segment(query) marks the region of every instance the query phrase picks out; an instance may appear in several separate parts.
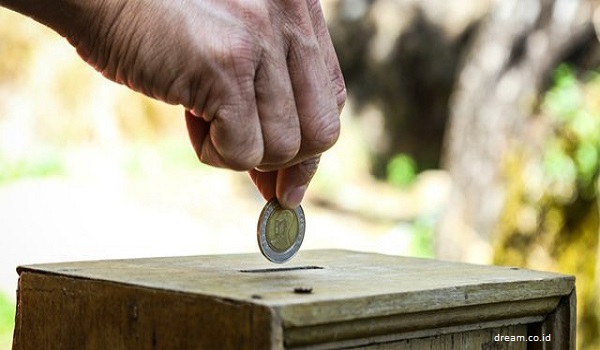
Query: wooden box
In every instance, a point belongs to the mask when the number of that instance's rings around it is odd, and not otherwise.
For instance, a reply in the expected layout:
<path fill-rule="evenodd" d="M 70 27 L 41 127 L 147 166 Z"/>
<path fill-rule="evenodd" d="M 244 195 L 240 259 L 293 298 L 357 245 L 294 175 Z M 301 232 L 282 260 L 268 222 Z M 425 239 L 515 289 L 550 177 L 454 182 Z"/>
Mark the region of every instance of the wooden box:
<path fill-rule="evenodd" d="M 257 254 L 160 258 L 62 263 L 20 267 L 17 313 L 13 349 L 303 349 L 357 348 L 376 349 L 575 349 L 575 306 L 574 277 L 507 267 L 483 266 L 337 250 L 303 251 L 287 265 L 273 265 Z"/>

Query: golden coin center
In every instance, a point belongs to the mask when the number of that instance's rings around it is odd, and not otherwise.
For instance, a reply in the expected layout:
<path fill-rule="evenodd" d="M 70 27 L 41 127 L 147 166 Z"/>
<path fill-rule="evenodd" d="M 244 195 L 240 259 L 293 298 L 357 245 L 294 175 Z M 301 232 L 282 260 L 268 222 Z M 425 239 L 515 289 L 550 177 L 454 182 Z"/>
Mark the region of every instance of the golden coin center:
<path fill-rule="evenodd" d="M 291 248 L 295 241 L 299 233 L 298 221 L 294 212 L 286 209 L 276 209 L 270 216 L 267 221 L 266 234 L 267 243 L 271 249 L 272 249 L 276 252 L 281 253 Z"/>

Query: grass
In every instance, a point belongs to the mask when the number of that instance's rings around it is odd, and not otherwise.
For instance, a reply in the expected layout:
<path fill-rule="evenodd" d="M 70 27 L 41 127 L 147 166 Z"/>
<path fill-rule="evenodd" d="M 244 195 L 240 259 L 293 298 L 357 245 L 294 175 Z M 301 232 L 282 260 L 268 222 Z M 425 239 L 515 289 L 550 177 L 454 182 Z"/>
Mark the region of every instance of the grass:
<path fill-rule="evenodd" d="M 15 310 L 16 306 L 12 300 L 7 296 L 1 293 L 0 294 L 0 350 L 10 349 L 11 347 L 14 324 Z"/>
<path fill-rule="evenodd" d="M 61 175 L 64 170 L 59 158 L 53 154 L 36 154 L 28 155 L 25 157 L 14 159 L 7 157 L 0 153 L 0 185 L 9 182 L 25 178 L 34 178 Z"/>

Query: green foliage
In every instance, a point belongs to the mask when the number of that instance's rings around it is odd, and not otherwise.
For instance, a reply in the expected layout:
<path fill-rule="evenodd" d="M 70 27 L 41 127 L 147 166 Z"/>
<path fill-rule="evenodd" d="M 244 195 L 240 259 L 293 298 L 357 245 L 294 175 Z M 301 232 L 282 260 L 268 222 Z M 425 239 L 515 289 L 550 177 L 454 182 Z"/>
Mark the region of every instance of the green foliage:
<path fill-rule="evenodd" d="M 0 292 L 0 349 L 3 349 L 4 347 L 9 345 L 12 338 L 12 334 L 14 327 L 15 308 L 15 304 L 6 296 Z"/>
<path fill-rule="evenodd" d="M 434 240 L 435 220 L 431 220 L 427 218 L 418 218 L 413 222 L 412 227 L 413 235 L 411 243 L 411 248 L 412 256 L 418 257 L 431 258 L 435 257 L 433 244 Z"/>
<path fill-rule="evenodd" d="M 410 231 L 411 237 L 410 242 L 410 255 L 418 257 L 434 257 L 434 249 L 433 244 L 436 218 L 431 217 L 431 215 L 424 215 L 415 218 L 410 224 Z M 412 157 L 406 154 L 397 154 L 387 163 L 387 181 L 391 184 L 400 188 L 404 189 L 413 184 L 417 177 L 418 169 L 416 162 Z"/>
<path fill-rule="evenodd" d="M 577 280 L 578 318 L 578 345 L 582 348 L 599 348 L 600 311 L 596 264 L 599 241 L 598 233 L 600 228 L 598 185 L 600 169 L 600 77 L 597 73 L 589 74 L 583 79 L 579 79 L 570 67 L 563 65 L 556 70 L 553 85 L 543 98 L 540 110 L 541 117 L 545 124 L 546 136 L 537 147 L 526 144 L 512 151 L 505 159 L 505 173 L 508 179 L 507 199 L 497 235 L 495 263 L 524 266 L 535 269 L 552 270 L 575 275 Z"/>
<path fill-rule="evenodd" d="M 600 157 L 600 110 L 593 104 L 589 103 L 594 90 L 600 90 L 600 77 L 590 74 L 588 79 L 582 83 L 578 81 L 572 69 L 565 65 L 561 65 L 556 71 L 554 85 L 546 95 L 542 104 L 542 111 L 550 117 L 555 132 L 548 142 L 548 147 L 544 157 L 544 171 L 549 180 L 574 188 L 577 194 L 589 199 L 597 197 L 595 185 L 599 173 Z"/>
<path fill-rule="evenodd" d="M 389 161 L 387 165 L 387 181 L 392 184 L 397 186 L 403 188 L 413 183 L 417 175 L 417 167 L 416 163 L 409 155 L 403 154 L 398 154 Z"/>
<path fill-rule="evenodd" d="M 577 170 L 575 162 L 563 148 L 559 142 L 554 142 L 549 145 L 544 155 L 543 169 L 547 179 L 554 182 L 559 182 L 570 183 L 575 181 L 577 177 Z"/>
<path fill-rule="evenodd" d="M 554 77 L 554 85 L 545 95 L 542 108 L 551 114 L 550 115 L 559 120 L 566 121 L 573 119 L 573 116 L 579 112 L 581 108 L 582 98 L 577 79 L 573 73 L 572 69 L 566 65 L 561 65 L 556 71 Z"/>
<path fill-rule="evenodd" d="M 16 159 L 10 159 L 4 156 L 0 152 L 0 184 L 25 178 L 54 176 L 63 174 L 63 167 L 59 158 L 52 154 L 35 154 L 29 155 Z"/>

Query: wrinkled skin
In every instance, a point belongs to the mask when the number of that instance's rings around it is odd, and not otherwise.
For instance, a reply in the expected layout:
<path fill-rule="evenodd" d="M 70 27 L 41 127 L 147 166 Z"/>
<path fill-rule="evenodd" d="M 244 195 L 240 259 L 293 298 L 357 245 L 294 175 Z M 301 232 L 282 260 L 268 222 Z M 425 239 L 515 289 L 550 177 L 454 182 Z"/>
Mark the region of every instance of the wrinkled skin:
<path fill-rule="evenodd" d="M 283 206 L 291 208 L 298 206 L 317 167 L 320 155 L 336 142 L 340 131 L 339 115 L 346 98 L 344 82 L 318 0 L 76 0 L 0 0 L 0 4 L 28 15 L 54 29 L 69 40 L 83 59 L 108 78 L 158 100 L 183 106 L 191 142 L 200 160 L 209 165 L 237 170 L 247 170 L 259 190 L 266 199 L 277 197 Z"/>

